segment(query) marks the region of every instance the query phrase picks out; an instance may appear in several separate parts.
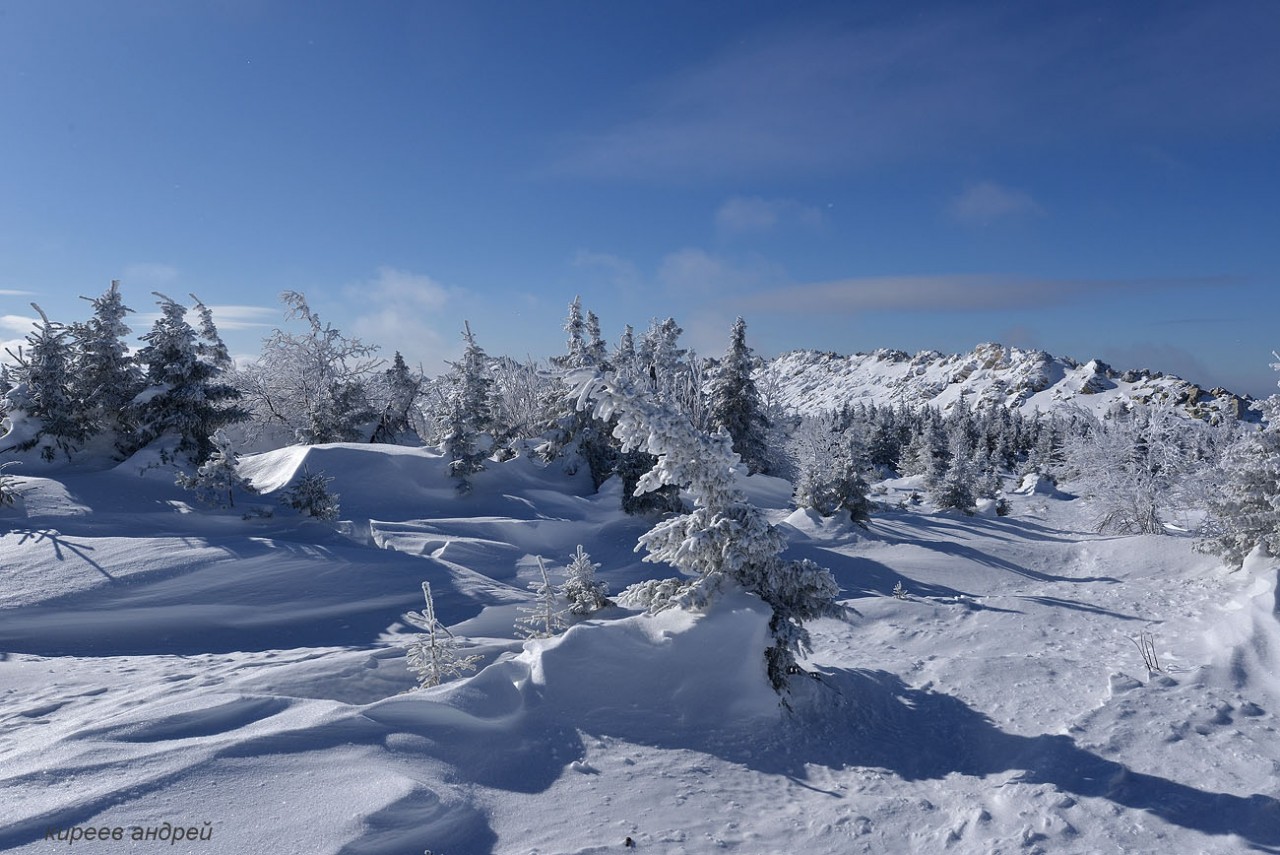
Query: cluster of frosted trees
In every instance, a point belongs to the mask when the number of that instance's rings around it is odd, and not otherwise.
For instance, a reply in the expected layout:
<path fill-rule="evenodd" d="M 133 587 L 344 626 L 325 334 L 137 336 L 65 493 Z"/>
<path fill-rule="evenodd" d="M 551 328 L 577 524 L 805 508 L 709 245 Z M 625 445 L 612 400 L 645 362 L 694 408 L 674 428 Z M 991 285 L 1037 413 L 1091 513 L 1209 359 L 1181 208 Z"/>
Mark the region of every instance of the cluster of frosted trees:
<path fill-rule="evenodd" d="M 125 339 L 131 331 L 126 322 L 132 310 L 124 304 L 115 281 L 107 292 L 89 301 L 94 311 L 88 321 L 64 324 L 53 321 L 34 303 L 40 320 L 2 373 L 3 406 L 9 429 L 4 438 L 4 450 L 38 451 L 46 461 L 87 451 L 125 456 L 155 442 L 165 443 L 167 454 L 180 454 L 201 463 L 214 451 L 212 436 L 223 426 L 243 420 L 246 414 L 239 404 L 240 392 L 227 381 L 232 363 L 208 308 L 193 296 L 198 328 L 188 321 L 189 308 L 165 295 L 156 293 L 160 313 L 149 332 L 141 336 L 144 346 L 132 353 Z"/>

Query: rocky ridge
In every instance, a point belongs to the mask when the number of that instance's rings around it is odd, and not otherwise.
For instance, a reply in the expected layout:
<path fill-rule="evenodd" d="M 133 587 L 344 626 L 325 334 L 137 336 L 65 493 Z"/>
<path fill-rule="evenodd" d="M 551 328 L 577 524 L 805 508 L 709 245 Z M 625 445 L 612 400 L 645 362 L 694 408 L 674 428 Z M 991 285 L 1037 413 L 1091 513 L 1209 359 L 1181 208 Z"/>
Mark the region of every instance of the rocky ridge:
<path fill-rule="evenodd" d="M 985 342 L 964 355 L 925 351 L 912 355 L 902 351 L 885 349 L 848 356 L 804 350 L 789 352 L 763 364 L 755 379 L 766 401 L 803 414 L 836 409 L 846 404 L 902 405 L 912 407 L 928 405 L 946 410 L 962 402 L 975 409 L 996 405 L 1019 410 L 1028 415 L 1074 404 L 1102 415 L 1113 408 L 1162 402 L 1183 410 L 1188 416 L 1215 422 L 1225 419 L 1257 420 L 1258 414 L 1250 408 L 1252 399 L 1221 388 L 1205 389 L 1180 377 L 1146 369 L 1119 371 L 1097 359 L 1082 363 L 1068 357 L 1056 357 L 1044 352 Z"/>

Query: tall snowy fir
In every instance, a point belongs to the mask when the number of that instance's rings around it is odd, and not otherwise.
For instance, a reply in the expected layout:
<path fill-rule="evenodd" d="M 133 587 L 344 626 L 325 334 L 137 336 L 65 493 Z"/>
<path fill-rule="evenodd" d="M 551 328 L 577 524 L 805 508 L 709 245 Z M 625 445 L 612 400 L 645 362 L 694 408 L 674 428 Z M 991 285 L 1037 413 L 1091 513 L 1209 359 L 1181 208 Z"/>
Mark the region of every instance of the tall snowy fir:
<path fill-rule="evenodd" d="M 163 294 L 154 291 L 161 313 L 150 331 L 141 337 L 147 344 L 137 354 L 137 362 L 144 367 L 147 386 L 135 399 L 141 445 L 165 438 L 176 440 L 176 449 L 198 464 L 204 462 L 216 448 L 210 438 L 222 427 L 243 420 L 248 414 L 237 404 L 241 394 L 234 386 L 222 381 L 223 370 L 207 348 L 216 354 L 219 340 L 210 320 L 202 341 L 186 319 L 187 308 Z"/>
<path fill-rule="evenodd" d="M 130 404 L 143 387 L 144 381 L 141 371 L 130 355 L 126 340 L 131 331 L 125 320 L 133 310 L 124 305 L 117 281 L 112 281 L 109 289 L 97 298 L 81 297 L 92 304 L 93 314 L 87 321 L 73 325 L 70 330 L 75 343 L 75 374 L 71 388 L 81 420 L 95 433 L 106 433 L 118 453 L 127 453 L 134 448 L 136 428 Z"/>
<path fill-rule="evenodd" d="M 377 423 L 370 439 L 371 442 L 394 443 L 411 430 L 411 414 L 422 393 L 422 380 L 409 369 L 400 352 L 395 351 L 392 366 L 384 371 L 375 387 L 381 402 L 378 413 Z"/>
<path fill-rule="evenodd" d="M 729 347 L 712 376 L 708 392 L 710 421 L 713 428 L 724 428 L 733 439 L 733 446 L 750 473 L 770 473 L 767 434 L 769 427 L 752 374 L 755 366 L 752 354 L 746 343 L 746 322 L 739 316 L 732 327 Z"/>
<path fill-rule="evenodd" d="M 41 457 L 50 462 L 60 454 L 69 458 L 91 432 L 75 399 L 74 351 L 70 339 L 70 331 L 64 326 L 51 321 L 37 304 L 31 303 L 41 318 L 35 330 L 26 336 L 26 346 L 20 354 L 15 354 L 17 365 L 13 374 L 18 383 L 5 395 L 5 409 L 11 428 L 6 438 L 9 448 L 22 451 L 40 447 Z"/>

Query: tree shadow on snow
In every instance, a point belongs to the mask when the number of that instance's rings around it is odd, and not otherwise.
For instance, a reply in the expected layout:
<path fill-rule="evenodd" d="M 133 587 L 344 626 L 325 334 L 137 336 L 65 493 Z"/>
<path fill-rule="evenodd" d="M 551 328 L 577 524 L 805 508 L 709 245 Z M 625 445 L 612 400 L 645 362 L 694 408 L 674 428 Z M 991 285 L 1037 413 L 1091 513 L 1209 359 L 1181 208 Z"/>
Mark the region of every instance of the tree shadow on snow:
<path fill-rule="evenodd" d="M 786 553 L 787 558 L 808 558 L 831 571 L 844 595 L 857 598 L 886 596 L 892 596 L 895 586 L 900 583 L 912 596 L 931 598 L 968 598 L 968 604 L 971 609 L 1016 613 L 1021 613 L 1017 610 L 992 607 L 978 601 L 976 595 L 944 585 L 918 581 L 880 562 L 860 556 L 853 556 L 805 544 L 791 544 Z"/>
<path fill-rule="evenodd" d="M 1139 772 L 1078 747 L 1070 737 L 1061 735 L 1021 736 L 1001 732 L 987 716 L 949 695 L 907 686 L 896 674 L 872 670 L 831 671 L 797 692 L 796 709 L 787 732 L 769 752 L 722 752 L 719 756 L 765 772 L 787 775 L 803 782 L 806 764 L 837 768 L 856 766 L 882 768 L 907 780 L 938 779 L 954 773 L 979 777 L 1020 770 L 1017 781 L 1050 785 L 1077 796 L 1106 799 L 1119 806 L 1146 811 L 1172 824 L 1212 835 L 1237 834 L 1259 850 L 1280 853 L 1280 800 L 1257 793 L 1247 797 L 1206 791 L 1173 780 Z"/>

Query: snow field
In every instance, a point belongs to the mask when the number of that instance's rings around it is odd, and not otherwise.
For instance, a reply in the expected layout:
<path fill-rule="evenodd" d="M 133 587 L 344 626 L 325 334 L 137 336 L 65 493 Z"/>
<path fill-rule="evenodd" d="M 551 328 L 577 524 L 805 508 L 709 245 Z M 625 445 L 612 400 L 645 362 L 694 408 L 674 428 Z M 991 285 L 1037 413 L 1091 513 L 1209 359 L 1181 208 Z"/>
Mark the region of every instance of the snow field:
<path fill-rule="evenodd" d="M 1104 537 L 1087 532 L 1088 512 L 1066 492 L 1015 495 L 1010 517 L 961 517 L 920 508 L 877 514 L 867 531 L 788 508 L 785 481 L 751 477 L 743 485 L 790 537 L 790 554 L 830 566 L 856 616 L 813 623 L 815 679 L 799 681 L 784 711 L 763 676 L 768 614 L 746 595 L 728 595 L 706 614 L 606 611 L 554 638 L 520 643 L 511 627 L 541 555 L 555 574 L 581 542 L 613 589 L 666 574 L 631 551 L 645 524 L 617 512 L 616 484 L 594 496 L 581 480 L 518 458 L 477 475 L 472 493 L 458 498 L 437 454 L 413 449 L 335 445 L 245 457 L 266 505 L 306 467 L 333 476 L 347 535 L 280 510 L 270 519 L 241 519 L 238 511 L 191 511 L 180 489 L 128 469 L 23 479 L 24 505 L 6 512 L 0 559 L 8 583 L 0 598 L 0 850 L 46 852 L 49 827 L 213 823 L 214 839 L 189 852 L 408 853 L 578 853 L 619 851 L 628 836 L 642 853 L 1207 852 L 1280 851 L 1277 623 L 1275 566 L 1255 556 L 1242 572 L 1228 573 L 1181 537 Z M 420 692 L 403 665 L 404 612 L 421 607 L 420 581 L 431 581 L 439 614 L 487 665 L 474 676 Z M 1150 632 L 1165 673 L 1147 674 L 1133 639 Z M 149 851 L 129 840 L 78 844 L 97 852 Z M 911 489 L 890 481 L 889 501 Z"/>

